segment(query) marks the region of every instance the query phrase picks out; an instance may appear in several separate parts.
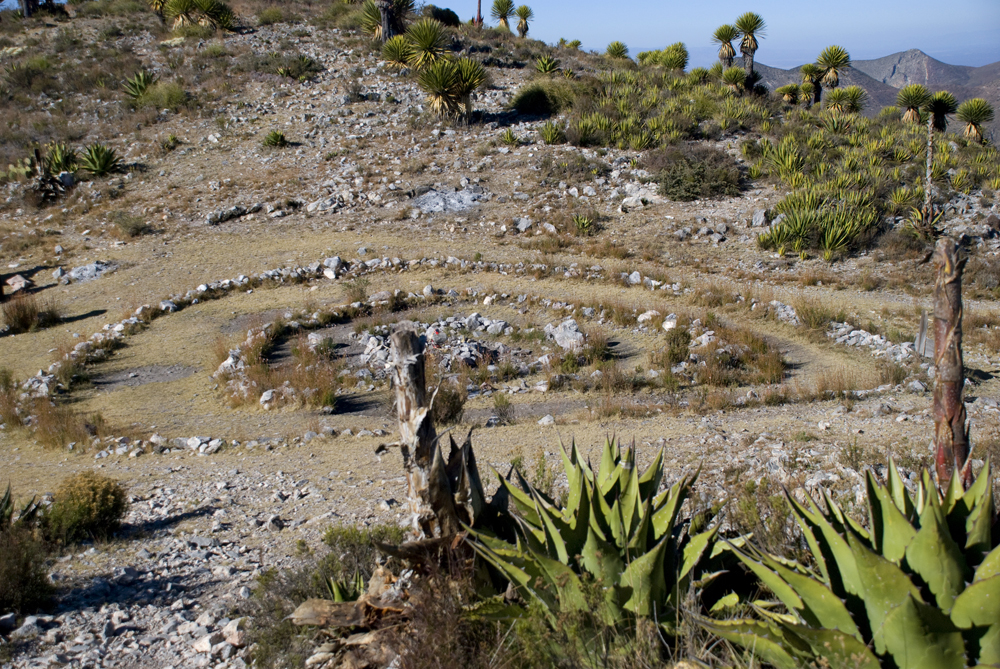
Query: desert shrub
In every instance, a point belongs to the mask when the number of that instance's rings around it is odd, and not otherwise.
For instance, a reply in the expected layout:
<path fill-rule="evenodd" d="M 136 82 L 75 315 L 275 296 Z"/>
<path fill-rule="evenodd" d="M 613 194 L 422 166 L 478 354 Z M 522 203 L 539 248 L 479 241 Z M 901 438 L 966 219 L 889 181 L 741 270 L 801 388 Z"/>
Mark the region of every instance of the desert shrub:
<path fill-rule="evenodd" d="M 422 12 L 423 16 L 433 19 L 448 27 L 458 27 L 461 23 L 459 16 L 453 10 L 446 8 L 440 8 L 434 5 L 424 5 Z"/>
<path fill-rule="evenodd" d="M 95 143 L 86 147 L 79 161 L 81 167 L 91 172 L 94 176 L 99 177 L 104 176 L 120 168 L 122 161 L 115 150 L 99 143 Z"/>
<path fill-rule="evenodd" d="M 669 369 L 675 365 L 688 359 L 691 336 L 685 327 L 676 327 L 666 331 L 664 346 L 650 351 L 650 364 L 655 367 Z"/>
<path fill-rule="evenodd" d="M 147 89 L 136 101 L 137 106 L 148 107 L 159 110 L 166 109 L 176 110 L 188 104 L 188 95 L 180 85 L 175 82 L 156 82 Z"/>
<path fill-rule="evenodd" d="M 516 413 L 515 408 L 507 394 L 503 392 L 494 393 L 494 414 L 499 424 L 508 425 L 514 424 L 516 420 Z"/>
<path fill-rule="evenodd" d="M 260 11 L 257 16 L 258 25 L 263 26 L 271 25 L 285 21 L 285 15 L 281 8 L 277 7 L 269 7 Z"/>
<path fill-rule="evenodd" d="M 390 544 L 398 544 L 403 541 L 405 529 L 395 525 L 379 524 L 363 528 L 352 526 L 340 526 L 330 527 L 323 536 L 323 541 L 330 549 L 330 554 L 322 562 L 323 567 L 330 572 L 330 576 L 338 580 L 343 580 L 358 574 L 367 580 L 373 571 L 376 560 L 380 554 L 375 543 Z"/>
<path fill-rule="evenodd" d="M 65 543 L 71 543 L 90 538 L 107 538 L 119 528 L 128 510 L 129 505 L 125 488 L 115 480 L 90 472 L 83 472 L 64 480 L 57 489 L 52 505 L 46 517 L 47 528 L 52 538 Z"/>
<path fill-rule="evenodd" d="M 521 88 L 514 97 L 509 106 L 522 114 L 544 116 L 555 114 L 570 108 L 580 93 L 580 86 L 574 82 L 562 79 L 537 80 Z"/>
<path fill-rule="evenodd" d="M 357 277 L 357 278 L 347 281 L 342 284 L 345 297 L 350 303 L 363 302 L 367 300 L 370 281 L 365 277 Z"/>
<path fill-rule="evenodd" d="M 464 412 L 464 406 L 467 399 L 467 391 L 458 383 L 445 382 L 440 385 L 434 398 L 432 413 L 434 423 L 438 425 L 449 425 L 461 422 Z"/>
<path fill-rule="evenodd" d="M 34 293 L 22 293 L 3 303 L 0 311 L 2 311 L 4 323 L 12 333 L 21 333 L 47 327 L 60 321 L 61 317 L 58 307 L 52 301 L 40 305 Z"/>
<path fill-rule="evenodd" d="M 646 169 L 657 174 L 656 179 L 660 182 L 659 193 L 675 201 L 685 201 L 736 196 L 740 191 L 740 174 L 734 160 L 722 150 L 700 145 L 682 145 L 667 147 L 649 152 L 644 161 Z"/>
<path fill-rule="evenodd" d="M 148 234 L 152 232 L 152 228 L 147 224 L 142 216 L 130 214 L 125 211 L 116 211 L 109 214 L 109 220 L 115 227 L 116 232 L 121 236 L 127 238 L 132 238 Z"/>
<path fill-rule="evenodd" d="M 48 602 L 54 590 L 48 579 L 43 545 L 28 528 L 13 527 L 5 530 L 0 527 L 0 611 L 22 613 L 40 608 Z"/>
<path fill-rule="evenodd" d="M 262 146 L 269 148 L 283 148 L 288 146 L 289 142 L 283 132 L 279 130 L 271 130 L 264 138 L 262 142 Z"/>

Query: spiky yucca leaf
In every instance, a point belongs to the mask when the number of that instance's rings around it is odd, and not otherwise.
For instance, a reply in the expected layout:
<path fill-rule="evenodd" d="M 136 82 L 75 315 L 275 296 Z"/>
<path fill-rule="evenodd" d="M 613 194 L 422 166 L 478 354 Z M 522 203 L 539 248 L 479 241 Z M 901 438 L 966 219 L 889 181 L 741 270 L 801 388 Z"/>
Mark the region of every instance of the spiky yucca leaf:
<path fill-rule="evenodd" d="M 989 462 L 968 491 L 963 491 L 957 475 L 942 495 L 925 471 L 912 496 L 894 463 L 890 461 L 886 486 L 867 471 L 867 528 L 849 517 L 828 494 L 821 505 L 809 498 L 805 505 L 786 495 L 788 506 L 816 561 L 814 569 L 749 546 L 731 549 L 738 559 L 765 584 L 785 609 L 785 613 L 766 603 L 754 607 L 763 619 L 703 623 L 708 630 L 749 649 L 760 658 L 780 667 L 809 666 L 823 658 L 827 667 L 879 667 L 960 669 L 969 666 L 991 666 L 1000 662 L 1000 549 L 991 529 L 995 520 Z"/>
<path fill-rule="evenodd" d="M 740 47 L 741 51 L 744 55 L 753 55 L 759 47 L 759 38 L 763 37 L 766 29 L 766 25 L 762 17 L 753 12 L 747 12 L 737 18 L 733 25 L 741 37 Z"/>
<path fill-rule="evenodd" d="M 517 30 L 521 38 L 525 38 L 529 30 L 529 22 L 534 16 L 533 12 L 529 6 L 525 5 L 521 5 L 516 9 L 515 13 L 519 20 L 517 27 Z"/>
<path fill-rule="evenodd" d="M 622 41 L 613 41 L 608 46 L 606 50 L 606 55 L 611 58 L 616 59 L 623 59 L 628 58 L 628 48 Z"/>
<path fill-rule="evenodd" d="M 487 82 L 487 74 L 485 68 L 480 61 L 465 57 L 456 62 L 457 74 L 453 92 L 456 97 L 461 100 L 465 107 L 466 118 L 470 120 L 472 113 L 472 94 Z"/>
<path fill-rule="evenodd" d="M 491 16 L 498 21 L 500 27 L 509 30 L 509 18 L 514 13 L 515 9 L 513 0 L 494 0 L 491 10 Z"/>
<path fill-rule="evenodd" d="M 271 130 L 265 137 L 262 142 L 262 146 L 270 148 L 283 148 L 288 146 L 289 142 L 283 132 L 278 130 Z"/>
<path fill-rule="evenodd" d="M 412 51 L 410 63 L 414 68 L 421 70 L 444 58 L 447 54 L 448 39 L 443 24 L 431 18 L 425 18 L 413 24 L 407 29 L 406 36 L 411 45 Z"/>
<path fill-rule="evenodd" d="M 778 94 L 782 96 L 783 101 L 789 104 L 796 104 L 800 95 L 801 87 L 797 84 L 792 83 L 778 88 L 774 91 Z"/>
<path fill-rule="evenodd" d="M 539 132 L 542 139 L 546 144 L 551 145 L 560 144 L 565 142 L 565 133 L 559 125 L 552 121 L 547 121 L 542 127 Z"/>
<path fill-rule="evenodd" d="M 623 452 L 614 440 L 606 441 L 599 469 L 593 470 L 584 461 L 575 444 L 562 456 L 569 492 L 564 504 L 558 504 L 514 472 L 519 486 L 501 477 L 499 482 L 517 508 L 517 544 L 510 544 L 484 532 L 470 532 L 475 551 L 511 582 L 525 599 L 540 603 L 552 617 L 560 612 L 590 610 L 584 592 L 587 581 L 599 583 L 607 596 L 596 614 L 607 621 L 617 622 L 631 616 L 654 618 L 672 633 L 674 615 L 687 588 L 715 547 L 716 527 L 700 532 L 688 522 L 680 522 L 680 510 L 697 476 L 687 476 L 663 492 L 658 491 L 662 477 L 663 451 L 659 452 L 648 469 L 641 475 L 636 468 L 634 447 Z"/>
<path fill-rule="evenodd" d="M 898 90 L 896 103 L 898 107 L 905 110 L 901 120 L 907 123 L 920 123 L 920 110 L 925 106 L 929 99 L 930 95 L 926 87 L 920 84 L 910 84 Z"/>
<path fill-rule="evenodd" d="M 370 36 L 373 41 L 381 41 L 382 35 L 382 16 L 377 4 L 374 0 L 365 0 L 362 5 L 362 9 L 360 21 L 362 32 Z M 414 11 L 414 0 L 393 0 L 393 29 L 395 34 L 403 34 L 406 29 L 407 16 Z"/>
<path fill-rule="evenodd" d="M 385 42 L 382 47 L 382 57 L 392 65 L 398 67 L 404 67 L 408 65 L 413 53 L 412 46 L 405 36 L 401 35 L 396 35 Z"/>
<path fill-rule="evenodd" d="M 439 115 L 449 115 L 457 112 L 461 101 L 455 92 L 458 81 L 458 67 L 455 62 L 446 60 L 438 60 L 421 71 L 418 77 L 418 84 L 428 97 L 428 103 L 431 110 Z"/>
<path fill-rule="evenodd" d="M 973 98 L 964 102 L 957 107 L 956 117 L 966 125 L 963 133 L 965 137 L 974 142 L 983 142 L 984 138 L 981 125 L 994 121 L 994 109 L 984 98 Z"/>

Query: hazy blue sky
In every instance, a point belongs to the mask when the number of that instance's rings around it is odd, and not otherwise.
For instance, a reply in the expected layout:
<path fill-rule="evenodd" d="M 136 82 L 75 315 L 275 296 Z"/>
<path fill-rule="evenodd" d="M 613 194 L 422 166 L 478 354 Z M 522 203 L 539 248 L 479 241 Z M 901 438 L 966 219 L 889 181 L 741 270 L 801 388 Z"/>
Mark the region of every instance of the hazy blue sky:
<path fill-rule="evenodd" d="M 526 1 L 536 12 L 530 35 L 550 43 L 562 38 L 582 40 L 585 49 L 603 50 L 609 42 L 618 39 L 629 45 L 631 55 L 679 41 L 688 45 L 692 66 L 709 65 L 716 59 L 717 48 L 709 40 L 716 26 L 731 22 L 746 10 L 761 14 L 768 27 L 756 58 L 770 66 L 788 68 L 812 61 L 825 45 L 840 44 L 856 59 L 872 59 L 915 47 L 936 58 L 952 64 L 977 66 L 1000 61 L 1000 0 L 838 0 L 824 4 L 791 0 L 715 1 L 611 0 L 514 0 L 518 4 Z M 466 19 L 475 13 L 475 0 L 454 0 L 448 5 Z M 493 0 L 482 0 L 485 17 Z"/>

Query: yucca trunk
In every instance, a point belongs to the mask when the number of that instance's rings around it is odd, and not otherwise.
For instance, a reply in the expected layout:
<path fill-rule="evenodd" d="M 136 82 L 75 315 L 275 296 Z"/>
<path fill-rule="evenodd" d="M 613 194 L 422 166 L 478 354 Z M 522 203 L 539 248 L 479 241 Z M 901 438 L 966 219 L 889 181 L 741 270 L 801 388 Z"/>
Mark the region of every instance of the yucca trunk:
<path fill-rule="evenodd" d="M 377 0 L 377 4 L 381 15 L 381 34 L 377 37 L 383 44 L 397 34 L 392 30 L 395 23 L 394 10 L 395 9 L 393 0 Z"/>
<path fill-rule="evenodd" d="M 961 290 L 962 276 L 965 260 L 959 257 L 959 247 L 951 238 L 945 237 L 938 240 L 934 254 L 937 275 L 934 292 L 935 381 L 933 401 L 935 428 L 935 464 L 939 486 L 944 490 L 952 476 L 959 475 L 965 490 L 971 483 L 968 432 L 963 396 L 964 380 L 962 346 L 962 315 L 963 311 Z"/>
<path fill-rule="evenodd" d="M 753 75 L 754 69 L 754 52 L 750 51 L 748 52 L 743 52 L 744 65 L 747 75 L 745 82 L 746 90 L 751 91 L 754 85 L 753 81 L 754 81 Z"/>
<path fill-rule="evenodd" d="M 933 219 L 931 205 L 932 168 L 933 154 L 933 113 L 928 113 L 927 132 L 927 144 L 925 174 L 925 188 L 923 214 L 925 220 L 930 221 Z"/>
<path fill-rule="evenodd" d="M 19 0 L 19 4 L 22 15 L 26 18 L 30 18 L 34 13 L 38 6 L 38 0 Z"/>
<path fill-rule="evenodd" d="M 483 20 L 481 12 L 481 0 L 477 0 L 477 11 L 475 23 L 476 27 L 481 29 L 483 25 Z"/>

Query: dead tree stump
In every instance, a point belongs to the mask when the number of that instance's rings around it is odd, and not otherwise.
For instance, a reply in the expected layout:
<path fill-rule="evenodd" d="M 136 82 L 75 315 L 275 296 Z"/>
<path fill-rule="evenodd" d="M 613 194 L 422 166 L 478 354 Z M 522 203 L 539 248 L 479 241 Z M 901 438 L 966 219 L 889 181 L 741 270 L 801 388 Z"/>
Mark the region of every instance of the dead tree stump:
<path fill-rule="evenodd" d="M 400 324 L 391 337 L 393 359 L 391 373 L 395 394 L 400 436 L 399 446 L 403 456 L 403 463 L 408 485 L 408 502 L 412 518 L 414 532 L 422 538 L 454 535 L 462 529 L 448 475 L 431 414 L 431 402 L 427 395 L 425 372 L 424 343 L 411 323 Z"/>
<path fill-rule="evenodd" d="M 939 486 L 945 488 L 953 475 L 957 472 L 965 489 L 970 485 L 972 476 L 969 454 L 969 432 L 963 398 L 964 382 L 962 343 L 962 275 L 966 259 L 960 257 L 959 248 L 954 240 L 944 237 L 937 241 L 933 257 L 937 272 L 934 294 L 934 348 L 935 382 L 933 395 L 935 466 Z"/>

